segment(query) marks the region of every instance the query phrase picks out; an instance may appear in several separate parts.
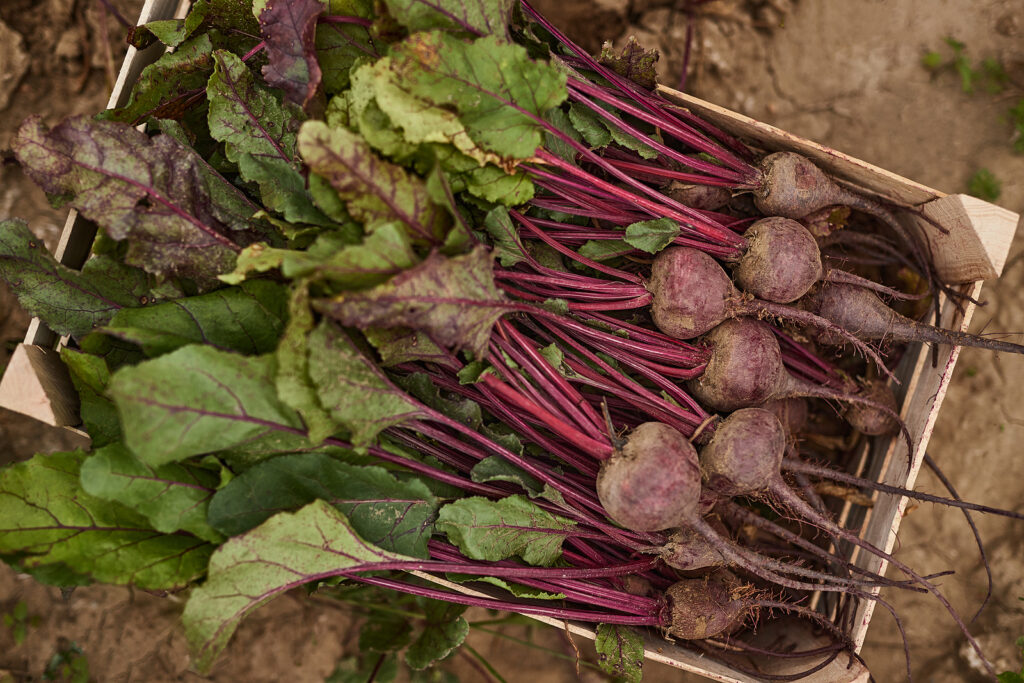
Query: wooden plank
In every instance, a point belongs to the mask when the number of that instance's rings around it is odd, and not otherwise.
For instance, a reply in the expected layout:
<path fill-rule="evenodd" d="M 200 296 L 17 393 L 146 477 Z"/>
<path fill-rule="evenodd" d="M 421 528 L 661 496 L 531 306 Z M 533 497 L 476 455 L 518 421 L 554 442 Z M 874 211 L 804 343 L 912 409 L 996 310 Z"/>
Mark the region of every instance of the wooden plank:
<path fill-rule="evenodd" d="M 22 343 L 16 348 L 0 381 L 0 406 L 36 419 L 53 426 L 72 426 L 80 423 L 78 397 L 67 370 L 57 351 L 47 348 Z"/>
<path fill-rule="evenodd" d="M 940 361 L 936 367 L 932 367 L 930 346 L 915 345 L 905 357 L 898 368 L 897 376 L 909 378 L 902 389 L 901 416 L 914 439 L 914 458 L 908 458 L 906 445 L 901 439 L 879 440 L 872 446 L 872 468 L 866 476 L 891 485 L 912 489 L 922 465 L 927 446 L 948 388 L 961 347 L 940 346 Z M 878 495 L 875 506 L 868 512 L 862 538 L 887 553 L 891 553 L 909 498 L 889 495 Z M 941 326 L 966 331 L 976 308 L 973 304 L 966 305 L 962 315 L 952 302 L 946 301 L 942 307 Z M 852 637 L 858 649 L 862 647 L 876 602 L 866 602 L 859 606 Z M 888 562 L 861 551 L 855 558 L 859 566 L 884 574 Z M 980 296 L 982 282 L 962 288 L 976 300 Z"/>

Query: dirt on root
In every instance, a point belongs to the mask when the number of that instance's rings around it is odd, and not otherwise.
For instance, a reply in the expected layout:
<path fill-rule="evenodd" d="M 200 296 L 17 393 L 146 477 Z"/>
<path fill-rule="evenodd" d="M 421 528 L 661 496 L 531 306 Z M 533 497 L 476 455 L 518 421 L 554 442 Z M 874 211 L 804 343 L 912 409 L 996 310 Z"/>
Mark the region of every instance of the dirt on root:
<path fill-rule="evenodd" d="M 1024 213 L 1024 156 L 1011 152 L 1012 130 L 1005 112 L 1015 102 L 999 95 L 963 93 L 954 71 L 928 72 L 920 58 L 952 36 L 965 44 L 972 59 L 999 58 L 1018 84 L 1024 81 L 1024 0 L 864 0 L 846 3 L 805 0 L 536 0 L 536 6 L 591 51 L 608 39 L 620 45 L 630 34 L 662 52 L 659 70 L 663 83 L 680 84 L 687 32 L 694 36 L 685 87 L 693 93 L 947 192 L 962 192 L 972 174 L 983 167 L 1002 180 L 1001 206 Z M 74 642 L 86 656 L 92 681 L 321 681 L 356 644 L 355 615 L 293 594 L 272 602 L 245 620 L 209 679 L 190 672 L 179 618 L 182 600 L 112 587 L 85 587 L 67 595 L 0 567 L 0 614 L 9 614 L 20 600 L 28 604 L 28 635 L 20 645 L 0 621 L 0 680 L 38 681 L 60 642 Z M 102 109 L 122 56 L 124 28 L 115 14 L 134 20 L 142 0 L 1 0 L 0 5 L 0 151 L 26 116 L 39 113 L 50 125 L 69 114 Z M 1024 466 L 1019 455 L 1024 433 L 1024 359 L 965 349 L 928 450 L 966 499 L 1024 511 Z M 924 504 L 907 508 L 896 556 L 922 573 L 955 570 L 941 585 L 956 609 L 969 618 L 985 598 L 986 579 L 961 513 Z M 977 516 L 995 579 L 993 598 L 971 629 L 1000 671 L 1019 666 L 1014 641 L 1024 629 L 1024 526 L 999 518 Z M 931 596 L 885 591 L 906 627 L 916 679 L 939 682 L 984 680 L 953 621 Z M 531 651 L 488 634 L 474 633 L 470 642 L 510 681 L 544 683 L 576 680 L 573 649 L 559 631 L 538 627 L 530 634 L 535 642 L 567 656 L 569 660 Z M 1024 332 L 1024 242 L 1015 240 L 1002 279 L 985 287 L 986 306 L 976 312 L 973 330 Z M 0 168 L 0 219 L 21 216 L 53 248 L 65 217 L 9 162 Z M 0 464 L 80 444 L 76 438 L 0 409 Z M 878 612 L 862 655 L 879 682 L 903 679 L 903 648 L 892 619 Z M 28 319 L 0 284 L 0 366 L 24 332 Z M 657 664 L 647 664 L 645 681 L 700 680 Z M 469 663 L 458 658 L 449 664 L 466 681 L 480 676 Z M 918 487 L 942 494 L 936 478 L 924 471 Z M 583 669 L 584 680 L 601 678 Z"/>

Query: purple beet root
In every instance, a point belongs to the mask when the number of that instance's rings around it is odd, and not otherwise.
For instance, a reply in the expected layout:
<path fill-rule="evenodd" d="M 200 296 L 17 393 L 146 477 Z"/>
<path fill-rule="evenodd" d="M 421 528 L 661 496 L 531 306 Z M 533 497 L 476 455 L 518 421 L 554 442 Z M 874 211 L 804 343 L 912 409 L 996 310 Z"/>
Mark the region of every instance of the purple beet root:
<path fill-rule="evenodd" d="M 663 547 L 660 557 L 668 565 L 678 570 L 685 571 L 692 571 L 714 567 L 726 566 L 728 562 L 718 549 L 692 527 L 684 526 L 675 531 L 667 544 Z M 730 535 L 728 529 L 716 518 L 708 519 L 708 524 L 724 539 L 728 539 Z"/>
<path fill-rule="evenodd" d="M 730 300 L 736 297 L 738 293 L 725 271 L 711 256 L 698 250 L 681 247 L 674 247 L 661 251 L 653 262 L 651 277 L 646 286 L 653 295 L 651 313 L 655 324 L 665 333 L 679 339 L 690 339 L 705 333 L 730 316 Z"/>
<path fill-rule="evenodd" d="M 727 570 L 719 570 L 706 577 L 680 580 L 667 589 L 671 618 L 669 630 L 672 636 L 686 640 L 704 639 L 731 632 L 740 626 L 750 612 L 750 598 L 755 592 L 753 587 L 742 582 Z"/>
<path fill-rule="evenodd" d="M 728 204 L 732 196 L 732 192 L 729 188 L 714 186 L 686 183 L 674 179 L 662 192 L 680 203 L 690 207 L 702 210 L 714 211 Z"/>
<path fill-rule="evenodd" d="M 741 496 L 763 492 L 778 473 L 785 451 L 787 435 L 783 426 L 773 413 L 759 408 L 748 408 L 735 411 L 717 426 L 714 437 L 700 452 L 699 461 L 705 484 L 708 488 L 726 497 Z"/>
<path fill-rule="evenodd" d="M 1024 346 L 985 338 L 957 331 L 945 330 L 911 320 L 897 313 L 884 304 L 875 293 L 865 288 L 843 283 L 831 283 L 822 286 L 803 298 L 801 302 L 804 308 L 846 330 L 862 340 L 892 340 L 902 342 L 927 342 L 941 344 L 971 346 L 997 351 L 1024 353 Z M 818 336 L 823 343 L 837 343 L 830 333 Z"/>
<path fill-rule="evenodd" d="M 696 450 L 681 433 L 661 423 L 649 422 L 640 425 L 630 433 L 623 448 L 603 463 L 597 479 L 598 498 L 610 518 L 624 527 L 638 532 L 657 531 L 682 526 L 699 515 L 698 508 L 701 490 Z"/>
<path fill-rule="evenodd" d="M 893 414 L 898 414 L 898 406 L 895 396 L 888 386 L 878 380 L 865 383 L 858 395 L 874 403 L 849 403 L 844 405 L 842 411 L 843 417 L 853 428 L 868 436 L 891 435 L 899 431 L 899 423 L 893 418 Z"/>
<path fill-rule="evenodd" d="M 758 407 L 774 413 L 790 435 L 798 434 L 806 425 L 808 417 L 808 405 L 805 399 L 798 397 L 777 399 L 767 401 Z"/>
<path fill-rule="evenodd" d="M 705 342 L 713 348 L 707 367 L 701 376 L 687 383 L 693 397 L 712 410 L 727 412 L 758 405 L 774 398 L 779 398 L 789 389 L 796 389 L 796 380 L 784 368 L 777 339 L 767 324 L 748 318 L 737 318 L 723 322 L 706 335 Z"/>
<path fill-rule="evenodd" d="M 852 194 L 837 185 L 809 159 L 793 152 L 778 152 L 765 156 L 759 164 L 763 180 L 755 191 L 755 205 L 766 215 L 798 219 L 830 206 L 848 204 L 847 195 Z"/>
<path fill-rule="evenodd" d="M 747 293 L 765 300 L 780 303 L 789 303 L 800 298 L 821 279 L 823 271 L 820 253 L 816 241 L 804 226 L 793 220 L 781 217 L 770 217 L 758 221 L 751 225 L 744 234 L 748 246 L 735 267 L 733 275 L 740 288 Z"/>

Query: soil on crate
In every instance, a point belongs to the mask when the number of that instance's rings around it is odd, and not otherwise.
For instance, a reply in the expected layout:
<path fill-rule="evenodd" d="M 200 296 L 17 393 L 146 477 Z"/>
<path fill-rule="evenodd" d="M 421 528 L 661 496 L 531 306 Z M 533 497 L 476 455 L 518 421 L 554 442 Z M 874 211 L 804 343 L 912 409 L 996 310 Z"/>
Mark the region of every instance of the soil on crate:
<path fill-rule="evenodd" d="M 945 191 L 963 191 L 971 174 L 983 166 L 1004 180 L 999 204 L 1024 213 L 1024 157 L 1011 153 L 1009 127 L 1002 116 L 1011 103 L 997 97 L 962 94 L 954 73 L 932 76 L 920 66 L 920 56 L 950 35 L 965 43 L 975 59 L 992 56 L 1021 65 L 1024 0 L 902 0 L 844 3 L 785 0 L 714 0 L 705 4 L 666 0 L 535 0 L 536 5 L 590 48 L 598 48 L 599 35 L 620 43 L 630 34 L 662 50 L 661 77 L 666 84 L 678 85 L 687 28 L 686 5 L 695 5 L 688 91 Z M 88 586 L 63 597 L 59 590 L 43 587 L 0 566 L 0 615 L 24 599 L 31 619 L 26 640 L 17 646 L 11 630 L 0 623 L 0 680 L 8 673 L 17 681 L 38 680 L 62 638 L 77 644 L 88 659 L 91 681 L 204 681 L 188 671 L 184 639 L 178 621 L 182 600 L 118 588 Z M 22 118 L 38 112 L 52 124 L 66 114 L 95 111 L 103 105 L 123 53 L 123 30 L 112 10 L 134 20 L 142 0 L 1 0 L 0 5 L 0 63 L 6 64 L 0 83 L 0 150 L 5 149 Z M 929 450 L 966 499 L 1024 510 L 1019 444 L 1024 434 L 1024 361 L 969 349 L 963 352 Z M 259 610 L 243 624 L 210 679 L 220 681 L 321 681 L 356 644 L 355 617 L 343 610 L 290 595 Z M 909 507 L 896 556 L 923 573 L 952 569 L 957 573 L 942 582 L 954 605 L 969 618 L 984 596 L 985 580 L 961 513 L 926 505 Z M 1000 518 L 979 518 L 996 580 L 993 601 L 972 628 L 1001 671 L 1015 666 L 1015 638 L 1024 633 L 1024 527 Z M 916 679 L 942 683 L 978 678 L 967 657 L 958 631 L 930 596 L 888 593 L 909 633 Z M 511 682 L 561 683 L 576 680 L 573 648 L 558 631 L 538 626 L 530 634 L 534 642 L 567 654 L 569 659 L 550 657 L 484 634 L 471 635 L 471 643 Z M 1024 247 L 1016 240 L 1002 280 L 984 288 L 988 306 L 975 313 L 975 330 L 1024 332 Z M 8 162 L 0 166 L 0 219 L 20 215 L 53 248 L 65 217 Z M 76 447 L 77 439 L 0 409 L 0 464 L 29 457 L 35 451 Z M 903 660 L 896 629 L 887 615 L 877 612 L 863 654 L 877 681 L 902 680 Z M 7 291 L 0 289 L 0 367 L 29 322 Z M 699 679 L 650 663 L 644 681 L 695 681 Z M 458 658 L 447 664 L 467 682 L 480 675 Z M 939 482 L 925 470 L 918 481 L 921 489 L 941 494 Z M 592 648 L 578 641 L 583 657 L 593 657 Z M 583 671 L 582 680 L 602 680 Z M 511 634 L 525 637 L 523 626 Z"/>

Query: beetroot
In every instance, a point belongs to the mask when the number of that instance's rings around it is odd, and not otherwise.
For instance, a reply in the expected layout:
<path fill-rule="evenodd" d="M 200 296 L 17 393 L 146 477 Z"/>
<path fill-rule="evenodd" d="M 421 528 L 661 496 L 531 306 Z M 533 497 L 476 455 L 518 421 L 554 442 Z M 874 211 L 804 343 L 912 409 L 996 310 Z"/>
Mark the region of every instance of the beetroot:
<path fill-rule="evenodd" d="M 634 531 L 656 531 L 677 527 L 697 517 L 700 494 L 700 473 L 695 449 L 681 433 L 661 423 L 647 422 L 634 429 L 623 447 L 603 463 L 597 479 L 598 498 L 610 518 L 621 525 Z"/>
<path fill-rule="evenodd" d="M 713 211 L 725 206 L 731 199 L 732 193 L 728 188 L 708 185 L 687 183 L 677 180 L 673 180 L 662 190 L 664 194 L 682 204 L 696 209 Z"/>
<path fill-rule="evenodd" d="M 897 313 L 884 304 L 873 292 L 863 288 L 846 284 L 833 283 L 822 286 L 802 299 L 801 303 L 806 309 L 846 330 L 863 340 L 887 340 L 973 346 L 995 351 L 1024 353 L 1024 345 L 988 339 L 957 331 L 945 330 L 911 320 Z M 819 337 L 828 344 L 837 341 L 827 333 Z"/>
<path fill-rule="evenodd" d="M 720 570 L 706 577 L 682 580 L 672 585 L 667 591 L 671 614 L 669 628 L 670 635 L 685 640 L 704 639 L 724 633 L 729 633 L 739 627 L 751 611 L 749 600 L 755 590 L 752 586 L 745 584 L 728 571 Z"/>
<path fill-rule="evenodd" d="M 734 270 L 734 278 L 743 291 L 759 298 L 778 303 L 789 303 L 802 297 L 822 276 L 822 263 L 817 243 L 805 227 L 793 220 L 781 217 L 770 217 L 758 221 L 751 225 L 743 235 L 749 244 Z"/>
<path fill-rule="evenodd" d="M 712 440 L 702 448 L 699 457 L 700 468 L 706 487 L 726 497 L 735 497 L 762 492 L 779 470 L 786 447 L 786 431 L 776 416 L 769 411 L 757 408 L 744 408 L 733 413 L 717 426 Z"/>
<path fill-rule="evenodd" d="M 798 434 L 806 425 L 808 418 L 808 404 L 804 398 L 796 397 L 769 400 L 758 406 L 773 413 L 786 429 L 789 435 Z"/>
<path fill-rule="evenodd" d="M 692 527 L 685 526 L 676 530 L 662 550 L 660 556 L 665 563 L 674 568 L 683 571 L 692 571 L 714 567 L 726 566 L 727 562 L 721 553 Z M 708 519 L 708 524 L 724 539 L 729 538 L 729 532 L 721 521 L 716 518 Z"/>
<path fill-rule="evenodd" d="M 843 417 L 850 425 L 863 434 L 871 436 L 895 434 L 899 428 L 899 423 L 893 416 L 898 414 L 898 406 L 895 396 L 888 386 L 878 380 L 865 382 L 858 395 L 871 402 L 864 402 L 848 403 L 843 406 L 842 413 Z"/>

